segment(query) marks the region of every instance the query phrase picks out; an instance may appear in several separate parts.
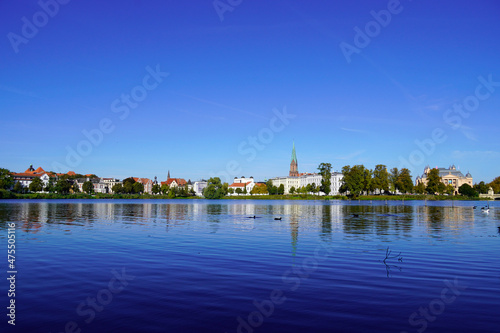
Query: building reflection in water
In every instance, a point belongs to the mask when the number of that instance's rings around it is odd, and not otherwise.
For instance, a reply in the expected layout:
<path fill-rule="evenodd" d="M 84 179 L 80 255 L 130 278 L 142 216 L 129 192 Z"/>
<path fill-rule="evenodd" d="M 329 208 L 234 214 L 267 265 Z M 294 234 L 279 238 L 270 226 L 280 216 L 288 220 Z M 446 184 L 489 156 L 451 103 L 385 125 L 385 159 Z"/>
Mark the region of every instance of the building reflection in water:
<path fill-rule="evenodd" d="M 52 224 L 77 225 L 91 228 L 97 225 L 121 222 L 125 228 L 135 225 L 163 225 L 168 232 L 171 228 L 181 228 L 188 225 L 195 230 L 209 227 L 211 233 L 215 233 L 229 224 L 236 231 L 250 231 L 261 225 L 274 230 L 285 230 L 289 232 L 292 252 L 296 254 L 300 232 L 317 232 L 323 241 L 331 241 L 334 234 L 338 233 L 346 237 L 361 239 L 376 236 L 382 240 L 389 236 L 411 237 L 416 229 L 431 235 L 436 236 L 443 232 L 458 233 L 473 229 L 478 218 L 481 222 L 500 219 L 500 209 L 493 204 L 489 214 L 481 213 L 480 208 L 474 209 L 470 203 L 458 203 L 453 205 L 445 203 L 429 205 L 423 203 L 399 204 L 352 204 L 345 202 L 301 202 L 297 203 L 279 202 L 239 202 L 228 201 L 222 202 L 192 201 L 166 202 L 152 200 L 145 202 L 71 201 L 0 203 L 0 228 L 6 228 L 6 222 L 16 221 L 22 231 L 36 233 Z M 274 217 L 282 217 L 280 221 L 275 221 Z M 482 202 L 477 206 L 481 207 L 486 205 Z M 258 216 L 259 219 L 247 218 Z"/>
<path fill-rule="evenodd" d="M 475 214 L 481 213 L 472 207 L 456 206 L 417 206 L 415 220 L 419 226 L 423 226 L 429 234 L 438 234 L 445 231 L 448 232 L 457 233 L 461 232 L 465 229 L 470 229 L 474 228 Z"/>

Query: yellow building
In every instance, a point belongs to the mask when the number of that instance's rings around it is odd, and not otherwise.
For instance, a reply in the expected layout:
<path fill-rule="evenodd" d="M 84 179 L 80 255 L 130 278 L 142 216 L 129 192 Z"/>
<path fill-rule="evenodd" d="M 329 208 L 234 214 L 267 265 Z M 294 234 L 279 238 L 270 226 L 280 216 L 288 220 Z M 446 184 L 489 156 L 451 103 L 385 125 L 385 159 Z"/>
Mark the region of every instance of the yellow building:
<path fill-rule="evenodd" d="M 458 195 L 458 188 L 464 184 L 469 184 L 472 188 L 473 184 L 473 178 L 469 172 L 464 176 L 462 172 L 456 169 L 455 165 L 453 165 L 448 168 L 437 168 L 439 171 L 439 175 L 442 181 L 445 185 L 452 185 L 454 189 L 454 193 Z M 427 185 L 427 176 L 431 169 L 428 165 L 424 170 L 424 174 L 421 176 L 417 176 L 415 183 L 417 185 L 420 183 L 424 183 L 424 185 Z"/>

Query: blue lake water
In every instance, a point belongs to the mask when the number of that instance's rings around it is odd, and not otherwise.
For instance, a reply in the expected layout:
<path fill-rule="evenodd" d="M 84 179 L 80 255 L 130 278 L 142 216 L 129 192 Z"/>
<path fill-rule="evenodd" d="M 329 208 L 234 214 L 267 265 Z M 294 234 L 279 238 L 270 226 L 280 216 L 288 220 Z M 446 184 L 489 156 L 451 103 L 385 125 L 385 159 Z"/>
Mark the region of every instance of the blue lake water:
<path fill-rule="evenodd" d="M 33 332 L 422 332 L 498 332 L 500 319 L 500 202 L 491 202 L 488 215 L 479 209 L 487 202 L 375 202 L 359 201 L 119 200 L 1 200 L 0 205 L 0 247 L 2 256 L 0 288 L 2 315 L 0 331 Z M 9 221 L 16 223 L 16 326 L 7 324 L 8 291 L 7 230 Z M 387 249 L 393 252 L 385 261 Z"/>

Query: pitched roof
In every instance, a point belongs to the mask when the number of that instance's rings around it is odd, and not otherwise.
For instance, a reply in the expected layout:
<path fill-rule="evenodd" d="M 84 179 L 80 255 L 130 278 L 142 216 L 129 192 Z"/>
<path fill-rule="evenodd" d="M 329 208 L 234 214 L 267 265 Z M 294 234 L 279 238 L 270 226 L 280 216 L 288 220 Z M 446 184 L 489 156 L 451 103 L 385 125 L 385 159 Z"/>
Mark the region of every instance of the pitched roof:
<path fill-rule="evenodd" d="M 439 176 L 442 177 L 449 175 L 451 175 L 460 178 L 464 178 L 464 176 L 461 172 L 461 171 L 454 169 L 438 168 L 439 172 Z"/>
<path fill-rule="evenodd" d="M 133 177 L 133 179 L 137 182 L 139 182 L 145 185 L 149 183 L 149 182 L 153 182 L 151 180 L 147 178 L 143 178 Z"/>
<path fill-rule="evenodd" d="M 178 184 L 176 185 L 182 186 L 187 184 L 187 183 L 185 179 L 177 178 L 169 178 L 171 179 L 167 179 L 167 184 L 170 185 L 171 183 L 175 181 Z"/>
<path fill-rule="evenodd" d="M 168 181 L 163 181 L 162 180 L 161 185 L 163 185 L 165 184 L 169 186 L 175 181 L 175 183 L 179 186 L 183 186 L 187 184 L 186 180 L 185 179 L 177 178 L 170 178 L 166 180 Z"/>
<path fill-rule="evenodd" d="M 40 174 L 36 174 L 33 172 L 27 172 L 17 173 L 14 172 L 10 173 L 14 176 L 23 177 L 38 177 L 43 176 Z"/>
<path fill-rule="evenodd" d="M 251 182 L 248 182 L 244 183 L 234 183 L 228 186 L 231 187 L 246 187 L 246 185 L 251 184 Z"/>
<path fill-rule="evenodd" d="M 46 174 L 50 177 L 56 177 L 54 174 L 45 172 L 41 173 L 30 172 L 26 172 L 18 173 L 12 172 L 11 174 L 16 177 L 41 177 Z"/>
<path fill-rule="evenodd" d="M 39 177 L 43 175 L 43 174 L 47 174 L 51 177 L 61 176 L 66 175 L 71 176 L 77 174 L 73 171 L 69 171 L 66 173 L 59 173 L 47 172 L 41 167 L 39 167 L 35 170 L 31 165 L 27 170 L 22 173 L 12 173 L 19 176 L 26 176 L 30 175 Z M 89 176 L 91 175 L 86 175 Z"/>
<path fill-rule="evenodd" d="M 451 168 L 435 168 L 438 170 L 440 178 L 441 177 L 451 176 L 455 177 L 460 178 L 472 177 L 469 172 L 465 177 L 463 174 L 460 170 L 456 169 L 454 165 L 453 165 L 449 167 Z M 421 179 L 423 179 L 427 178 L 427 174 L 425 171 L 424 173 L 421 177 Z M 427 167 L 426 170 L 427 172 Z"/>

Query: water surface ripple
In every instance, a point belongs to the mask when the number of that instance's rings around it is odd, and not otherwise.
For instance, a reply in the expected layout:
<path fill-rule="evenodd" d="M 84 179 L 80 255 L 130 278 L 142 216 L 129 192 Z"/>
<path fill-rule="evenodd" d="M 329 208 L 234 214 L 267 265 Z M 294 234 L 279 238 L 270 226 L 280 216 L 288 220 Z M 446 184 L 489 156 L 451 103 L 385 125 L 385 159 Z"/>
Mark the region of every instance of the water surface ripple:
<path fill-rule="evenodd" d="M 500 203 L 491 201 L 488 215 L 472 206 L 484 206 L 486 202 L 403 202 L 221 200 L 1 200 L 0 205 L 0 248 L 7 253 L 7 222 L 16 222 L 16 331 L 31 332 L 139 332 L 497 332 L 500 322 Z M 2 277 L 0 284 L 4 313 L 7 302 L 8 282 Z M 2 331 L 12 330 L 3 313 Z M 5 258 L 2 275 L 7 275 Z M 388 248 L 392 255 L 384 262 Z"/>

